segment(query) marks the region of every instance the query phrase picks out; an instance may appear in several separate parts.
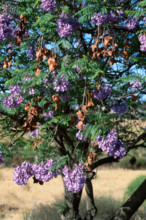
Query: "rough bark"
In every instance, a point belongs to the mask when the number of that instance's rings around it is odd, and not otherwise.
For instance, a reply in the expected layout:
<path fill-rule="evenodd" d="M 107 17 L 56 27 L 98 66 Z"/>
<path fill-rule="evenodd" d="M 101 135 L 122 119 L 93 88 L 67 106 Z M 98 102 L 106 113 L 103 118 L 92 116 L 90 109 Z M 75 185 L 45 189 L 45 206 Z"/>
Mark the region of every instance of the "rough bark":
<path fill-rule="evenodd" d="M 87 209 L 86 214 L 84 220 L 93 220 L 94 217 L 97 213 L 97 208 L 95 206 L 94 199 L 93 190 L 92 181 L 91 181 L 93 178 L 95 174 L 96 173 L 92 172 L 88 174 L 87 173 L 87 178 L 85 184 L 86 196 L 87 194 L 86 203 L 86 211 Z"/>
<path fill-rule="evenodd" d="M 146 198 L 146 178 L 141 185 L 139 187 L 133 194 L 126 202 L 117 212 L 114 217 L 113 216 L 111 220 L 129 220 L 133 214 L 134 214 L 144 201 Z"/>
<path fill-rule="evenodd" d="M 81 216 L 79 214 L 79 206 L 81 198 L 82 192 L 83 191 L 81 191 L 77 193 L 73 193 L 67 190 L 66 186 L 65 185 L 64 183 L 65 197 L 65 202 L 68 207 L 68 209 L 63 212 L 60 217 L 61 217 L 61 220 L 82 220 Z"/>

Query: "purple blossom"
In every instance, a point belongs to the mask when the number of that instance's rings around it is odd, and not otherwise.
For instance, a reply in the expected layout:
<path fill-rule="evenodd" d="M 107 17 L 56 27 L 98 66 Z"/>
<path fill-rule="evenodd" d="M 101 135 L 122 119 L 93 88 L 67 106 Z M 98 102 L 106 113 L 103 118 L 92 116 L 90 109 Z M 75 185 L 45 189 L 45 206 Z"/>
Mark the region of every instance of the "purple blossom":
<path fill-rule="evenodd" d="M 91 22 L 96 25 L 99 26 L 101 26 L 103 24 L 109 24 L 111 23 L 121 21 L 119 20 L 123 19 L 124 15 L 124 12 L 121 10 L 117 10 L 113 11 L 110 11 L 109 14 L 103 13 L 105 14 L 100 13 L 100 12 L 96 14 L 91 18 Z"/>
<path fill-rule="evenodd" d="M 64 176 L 63 179 L 68 190 L 69 191 L 74 192 L 72 193 L 76 193 L 82 190 L 84 186 L 85 181 L 86 179 L 85 174 L 83 170 L 83 166 L 81 165 L 79 165 L 75 164 L 73 169 L 72 170 L 66 166 L 63 168 L 62 172 Z"/>
<path fill-rule="evenodd" d="M 4 108 L 16 108 L 20 107 L 20 103 L 23 102 L 24 98 L 20 95 L 21 91 L 21 88 L 17 85 L 11 85 L 10 87 L 9 85 L 9 90 L 11 94 L 9 97 L 4 97 L 2 101 L 3 103 Z"/>
<path fill-rule="evenodd" d="M 53 12 L 53 11 L 57 6 L 56 0 L 42 0 L 42 2 L 41 7 L 46 8 L 44 9 L 48 12 Z"/>
<path fill-rule="evenodd" d="M 131 82 L 130 85 L 132 85 L 132 89 L 136 89 L 140 90 L 141 88 L 141 84 L 142 86 L 141 82 L 137 81 L 133 82 Z"/>
<path fill-rule="evenodd" d="M 57 21 L 58 26 L 57 30 L 59 35 L 61 38 L 64 37 L 66 38 L 67 37 L 71 36 L 73 33 L 74 32 L 79 28 L 79 24 L 78 21 L 70 17 L 66 14 L 63 12 L 62 12 L 59 19 Z"/>
<path fill-rule="evenodd" d="M 146 44 L 142 44 L 141 46 L 140 44 L 140 50 L 144 52 L 146 52 Z"/>
<path fill-rule="evenodd" d="M 111 110 L 112 113 L 120 114 L 124 114 L 127 110 L 128 108 L 127 102 L 123 100 L 118 100 L 120 101 L 115 101 L 112 106 L 110 110 Z"/>
<path fill-rule="evenodd" d="M 107 98 L 107 97 L 111 95 L 112 89 L 110 86 L 107 85 L 109 84 L 103 83 L 100 90 L 98 91 L 95 87 L 93 91 L 94 95 L 94 99 L 95 98 L 99 100 L 103 100 Z"/>
<path fill-rule="evenodd" d="M 13 180 L 16 184 L 21 185 L 26 185 L 28 181 L 28 180 L 32 175 L 32 171 L 31 164 L 28 162 L 24 161 L 21 165 L 17 165 L 14 169 L 15 172 L 13 173 L 14 177 Z"/>
<path fill-rule="evenodd" d="M 125 20 L 125 24 L 126 22 L 125 26 L 128 30 L 132 30 L 136 28 L 139 22 L 138 21 L 137 17 L 132 17 Z"/>
<path fill-rule="evenodd" d="M 54 159 L 50 159 L 46 162 L 44 162 L 42 161 L 40 165 L 36 164 L 33 164 L 32 167 L 32 172 L 35 178 L 36 179 L 43 182 L 47 182 L 53 178 L 53 177 L 57 177 L 59 173 L 57 170 L 54 172 L 51 171 L 51 169 L 56 163 L 52 160 Z"/>
<path fill-rule="evenodd" d="M 34 95 L 35 94 L 35 90 L 32 88 L 29 92 L 30 95 Z"/>
<path fill-rule="evenodd" d="M 51 110 L 47 113 L 45 111 L 43 114 L 44 117 L 44 121 L 46 121 L 50 118 L 53 118 L 54 116 L 54 112 L 55 111 Z"/>
<path fill-rule="evenodd" d="M 139 40 L 141 44 L 146 44 L 146 33 L 140 33 L 138 37 Z"/>
<path fill-rule="evenodd" d="M 96 14 L 91 18 L 91 22 L 96 25 L 99 26 L 100 26 L 105 23 L 107 22 L 107 18 L 108 18 L 107 14 L 98 13 Z"/>
<path fill-rule="evenodd" d="M 72 86 L 70 82 L 68 82 L 64 75 L 64 73 L 59 79 L 55 79 L 53 83 L 55 87 L 54 88 L 55 91 L 57 92 L 61 91 L 59 92 L 63 92 L 67 90 L 71 89 Z"/>
<path fill-rule="evenodd" d="M 87 140 L 87 138 L 83 138 L 83 136 L 81 132 L 81 130 L 79 130 L 76 134 L 76 138 L 79 140 L 86 142 Z"/>
<path fill-rule="evenodd" d="M 12 21 L 11 17 L 4 13 L 0 15 L 0 41 L 3 42 L 12 36 L 12 32 L 14 27 L 13 26 L 11 22 Z"/>
<path fill-rule="evenodd" d="M 31 137 L 39 137 L 40 135 L 40 133 L 38 129 L 35 129 L 35 130 L 28 133 Z"/>
<path fill-rule="evenodd" d="M 109 134 L 104 138 L 106 139 L 104 139 L 100 136 L 97 137 L 96 140 L 98 143 L 98 147 L 109 154 L 109 155 L 114 157 L 115 158 L 121 158 L 125 156 L 126 154 L 124 146 L 124 143 L 120 140 L 118 138 L 118 134 L 116 130 L 112 129 Z"/>
<path fill-rule="evenodd" d="M 50 118 L 53 118 L 54 116 L 54 111 L 52 109 L 51 112 L 50 110 L 48 114 Z"/>
<path fill-rule="evenodd" d="M 38 180 L 43 182 L 47 182 L 54 177 L 57 177 L 59 173 L 57 170 L 54 172 L 51 171 L 51 169 L 56 163 L 51 159 L 50 158 L 47 162 L 43 162 L 43 161 L 39 164 L 34 164 L 36 163 L 30 164 L 29 162 L 25 161 L 20 165 L 17 165 L 14 169 L 15 172 L 13 173 L 14 177 L 13 180 L 16 184 L 20 185 L 24 185 L 27 184 L 29 178 L 33 176 Z"/>

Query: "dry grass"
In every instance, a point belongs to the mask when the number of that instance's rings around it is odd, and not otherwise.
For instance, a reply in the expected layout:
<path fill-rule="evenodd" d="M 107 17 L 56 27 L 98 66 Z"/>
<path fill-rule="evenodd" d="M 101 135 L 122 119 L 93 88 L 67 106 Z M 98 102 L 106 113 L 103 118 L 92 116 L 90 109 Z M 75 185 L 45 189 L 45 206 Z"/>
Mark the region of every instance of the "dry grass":
<path fill-rule="evenodd" d="M 45 210 L 46 205 L 51 205 L 51 203 L 55 203 L 59 200 L 63 199 L 63 185 L 61 177 L 54 179 L 47 183 L 42 186 L 37 184 L 34 184 L 31 178 L 26 186 L 18 186 L 12 181 L 13 175 L 12 176 L 13 170 L 12 168 L 0 168 L 0 193 L 1 191 L 0 199 L 0 219 L 11 220 L 23 220 L 24 218 L 23 214 L 32 208 L 36 199 L 37 205 L 35 209 L 36 211 L 42 204 Z M 118 168 L 119 169 L 100 168 L 97 172 L 97 177 L 94 181 L 93 179 L 94 194 L 97 199 L 97 205 L 99 204 L 100 209 L 100 205 L 98 199 L 99 197 L 103 198 L 104 196 L 108 197 L 108 196 L 118 200 L 123 199 L 124 193 L 128 184 L 134 179 L 140 175 L 146 175 L 146 170 L 125 170 Z M 83 190 L 83 198 L 85 198 L 85 193 Z M 56 219 L 50 218 L 49 220 L 58 220 Z M 41 220 L 45 220 L 43 219 L 39 218 Z"/>

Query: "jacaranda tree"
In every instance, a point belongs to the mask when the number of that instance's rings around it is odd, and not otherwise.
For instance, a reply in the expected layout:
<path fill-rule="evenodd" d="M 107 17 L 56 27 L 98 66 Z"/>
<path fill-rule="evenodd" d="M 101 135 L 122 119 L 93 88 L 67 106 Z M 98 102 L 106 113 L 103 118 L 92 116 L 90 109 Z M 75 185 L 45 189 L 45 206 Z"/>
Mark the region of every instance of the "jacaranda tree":
<path fill-rule="evenodd" d="M 6 0 L 0 2 L 0 105 L 1 145 L 0 162 L 6 157 L 11 158 L 18 154 L 22 155 L 23 162 L 14 168 L 14 182 L 20 185 L 27 184 L 29 178 L 33 178 L 34 183 L 43 184 L 60 175 L 63 177 L 65 193 L 64 209 L 61 214 L 61 219 L 82 219 L 79 214 L 79 206 L 84 184 L 87 195 L 87 208 L 84 219 L 93 219 L 97 211 L 94 202 L 92 183 L 95 174 L 94 169 L 108 163 L 117 162 L 128 154 L 132 148 L 144 147 L 145 129 L 141 124 L 135 129 L 134 123 L 138 121 L 143 122 L 145 105 L 141 100 L 145 93 L 144 88 L 145 79 L 144 72 L 144 56 L 146 49 L 146 36 L 145 27 L 146 1 L 128 0 L 75 0 L 71 1 L 65 0 Z M 135 163 L 135 158 L 131 158 L 131 163 Z"/>

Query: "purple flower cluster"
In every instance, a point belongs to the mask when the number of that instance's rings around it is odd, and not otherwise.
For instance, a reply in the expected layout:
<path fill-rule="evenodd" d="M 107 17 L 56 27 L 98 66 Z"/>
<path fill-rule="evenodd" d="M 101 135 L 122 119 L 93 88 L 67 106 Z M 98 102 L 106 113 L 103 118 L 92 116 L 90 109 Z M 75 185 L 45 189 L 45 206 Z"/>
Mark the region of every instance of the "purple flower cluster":
<path fill-rule="evenodd" d="M 59 79 L 55 79 L 53 83 L 55 85 L 54 89 L 56 92 L 60 92 L 58 91 L 63 92 L 72 88 L 72 86 L 70 82 L 68 82 L 64 75 L 64 73 Z"/>
<path fill-rule="evenodd" d="M 31 60 L 35 59 L 36 58 L 36 54 L 34 45 L 32 44 L 30 44 L 28 51 L 28 55 Z"/>
<path fill-rule="evenodd" d="M 76 138 L 79 140 L 86 142 L 87 140 L 87 138 L 83 138 L 83 136 L 81 132 L 81 130 L 79 130 L 76 134 Z"/>
<path fill-rule="evenodd" d="M 53 12 L 53 11 L 57 6 L 56 0 L 42 0 L 42 2 L 41 7 L 46 8 L 44 9 L 48 12 Z"/>
<path fill-rule="evenodd" d="M 136 89 L 140 90 L 141 88 L 141 84 L 142 86 L 141 82 L 137 81 L 129 83 L 132 85 L 132 89 Z"/>
<path fill-rule="evenodd" d="M 15 173 L 13 173 L 14 177 L 13 180 L 16 184 L 21 185 L 26 185 L 28 181 L 28 180 L 32 175 L 32 168 L 30 163 L 25 161 L 20 165 L 17 165 L 14 169 Z"/>
<path fill-rule="evenodd" d="M 0 150 L 0 165 L 3 161 L 2 162 L 3 157 L 4 157 L 2 152 Z M 1 145 L 0 147 L 1 149 Z"/>
<path fill-rule="evenodd" d="M 96 25 L 99 26 L 101 26 L 103 24 L 109 24 L 111 23 L 120 21 L 124 16 L 124 12 L 121 10 L 117 10 L 114 12 L 112 11 L 111 10 L 109 14 L 103 13 L 105 14 L 99 13 L 95 14 L 91 19 L 91 22 Z"/>
<path fill-rule="evenodd" d="M 66 188 L 67 186 L 68 191 L 70 191 L 74 193 L 76 193 L 82 190 L 84 186 L 85 181 L 86 179 L 85 174 L 83 170 L 83 166 L 81 165 L 77 165 L 77 163 L 74 167 L 74 169 L 72 170 L 66 166 L 63 168 L 62 172 L 64 176 L 63 178 Z"/>
<path fill-rule="evenodd" d="M 29 92 L 30 95 L 34 95 L 35 93 L 35 89 L 32 88 Z"/>
<path fill-rule="evenodd" d="M 128 30 L 132 30 L 135 29 L 139 22 L 138 21 L 137 17 L 132 17 L 125 20 L 126 24 L 125 22 L 125 26 Z"/>
<path fill-rule="evenodd" d="M 143 33 L 139 34 L 138 38 L 141 44 L 140 50 L 144 52 L 146 51 L 146 33 Z"/>
<path fill-rule="evenodd" d="M 48 113 L 44 112 L 43 114 L 44 118 L 44 121 L 46 121 L 50 118 L 53 118 L 54 116 L 54 111 L 50 110 Z"/>
<path fill-rule="evenodd" d="M 111 110 L 112 113 L 120 114 L 124 114 L 127 110 L 128 108 L 127 102 L 123 100 L 119 100 L 121 101 L 115 101 L 115 102 L 112 106 L 110 110 Z"/>
<path fill-rule="evenodd" d="M 104 138 L 106 139 L 104 139 L 100 136 L 97 137 L 96 140 L 98 144 L 98 147 L 109 154 L 109 155 L 114 157 L 115 158 L 121 158 L 125 156 L 126 154 L 124 146 L 124 143 L 120 140 L 118 138 L 118 134 L 116 130 L 112 129 L 109 134 Z"/>
<path fill-rule="evenodd" d="M 55 164 L 55 162 L 51 159 L 50 159 L 46 162 L 41 162 L 41 164 L 32 164 L 26 161 L 24 161 L 21 165 L 17 165 L 14 169 L 15 172 L 13 173 L 14 177 L 13 180 L 16 184 L 21 185 L 26 185 L 30 177 L 34 176 L 35 179 L 39 181 L 46 182 L 47 182 L 54 177 L 57 177 L 59 173 L 58 171 L 52 172 L 51 169 Z"/>
<path fill-rule="evenodd" d="M 78 21 L 70 17 L 66 14 L 63 12 L 62 12 L 59 19 L 57 21 L 58 26 L 57 30 L 59 35 L 61 38 L 64 37 L 66 38 L 67 37 L 71 36 L 73 33 L 74 32 L 79 28 L 79 24 Z"/>
<path fill-rule="evenodd" d="M 28 133 L 31 137 L 39 137 L 40 135 L 40 133 L 38 129 L 35 129 L 35 130 Z"/>
<path fill-rule="evenodd" d="M 103 100 L 107 98 L 107 97 L 111 95 L 112 89 L 110 86 L 107 85 L 109 84 L 103 83 L 100 90 L 98 91 L 95 87 L 93 91 L 94 95 L 94 99 L 95 98 L 99 100 Z"/>
<path fill-rule="evenodd" d="M 13 53 L 13 48 L 12 50 L 13 44 L 13 42 L 11 42 L 7 45 L 8 53 Z"/>
<path fill-rule="evenodd" d="M 7 39 L 12 36 L 12 32 L 13 28 L 14 28 L 12 23 L 10 22 L 12 21 L 11 18 L 11 17 L 4 13 L 5 14 L 1 14 L 0 17 L 0 41 L 2 42 L 6 40 Z"/>
<path fill-rule="evenodd" d="M 20 107 L 20 103 L 23 102 L 24 98 L 20 95 L 21 91 L 21 88 L 17 85 L 11 85 L 10 87 L 9 85 L 9 90 L 11 94 L 9 97 L 4 97 L 3 101 L 2 99 L 3 103 L 4 108 L 16 108 Z"/>
<path fill-rule="evenodd" d="M 53 177 L 57 177 L 59 173 L 58 171 L 52 172 L 51 169 L 56 163 L 51 159 L 50 159 L 46 162 L 41 162 L 41 164 L 40 165 L 36 164 L 33 164 L 32 167 L 32 172 L 35 178 L 36 179 L 43 182 L 47 182 L 53 178 Z"/>

